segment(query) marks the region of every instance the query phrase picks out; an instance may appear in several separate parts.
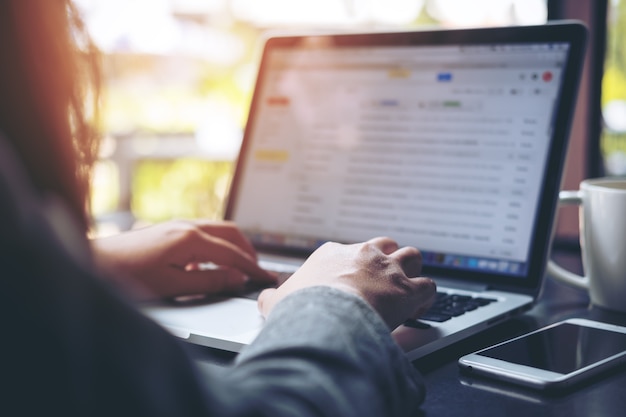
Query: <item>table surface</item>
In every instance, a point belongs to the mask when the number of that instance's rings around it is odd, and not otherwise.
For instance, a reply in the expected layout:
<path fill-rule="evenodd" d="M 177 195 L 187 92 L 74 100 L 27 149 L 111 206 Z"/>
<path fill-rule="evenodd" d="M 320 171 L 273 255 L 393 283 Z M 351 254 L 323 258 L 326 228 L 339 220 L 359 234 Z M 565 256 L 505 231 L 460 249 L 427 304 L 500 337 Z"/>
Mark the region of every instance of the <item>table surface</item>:
<path fill-rule="evenodd" d="M 541 296 L 533 309 L 523 315 L 500 324 L 442 350 L 417 360 L 415 364 L 425 377 L 427 396 L 419 416 L 505 416 L 509 417 L 520 416 L 570 416 L 619 416 L 626 414 L 626 365 L 598 376 L 577 387 L 562 393 L 548 394 L 479 377 L 469 377 L 459 371 L 457 360 L 462 355 L 549 324 L 568 318 L 586 318 L 626 326 L 626 314 L 613 313 L 590 306 L 586 292 L 572 288 L 548 278 L 545 282 Z M 200 366 L 210 366 L 226 364 L 233 360 L 234 354 L 207 348 L 193 347 L 192 352 Z M 552 256 L 557 262 L 573 271 L 581 271 L 580 258 L 577 253 L 557 251 Z"/>

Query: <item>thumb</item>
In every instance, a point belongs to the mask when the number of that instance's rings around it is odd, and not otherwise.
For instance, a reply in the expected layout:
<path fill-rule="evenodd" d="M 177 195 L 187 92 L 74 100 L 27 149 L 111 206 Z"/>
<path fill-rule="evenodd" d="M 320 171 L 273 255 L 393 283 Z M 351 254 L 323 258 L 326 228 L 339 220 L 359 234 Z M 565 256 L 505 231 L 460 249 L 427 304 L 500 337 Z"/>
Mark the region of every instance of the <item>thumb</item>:
<path fill-rule="evenodd" d="M 168 296 L 177 295 L 204 294 L 216 294 L 221 292 L 234 291 L 243 289 L 248 280 L 248 277 L 236 269 L 230 268 L 219 268 L 215 269 L 200 271 L 174 271 L 173 275 L 169 281 L 162 290 L 162 295 Z"/>
<path fill-rule="evenodd" d="M 269 288 L 263 290 L 259 295 L 257 301 L 258 309 L 265 319 L 269 314 L 273 308 L 276 303 L 274 299 L 276 288 Z"/>

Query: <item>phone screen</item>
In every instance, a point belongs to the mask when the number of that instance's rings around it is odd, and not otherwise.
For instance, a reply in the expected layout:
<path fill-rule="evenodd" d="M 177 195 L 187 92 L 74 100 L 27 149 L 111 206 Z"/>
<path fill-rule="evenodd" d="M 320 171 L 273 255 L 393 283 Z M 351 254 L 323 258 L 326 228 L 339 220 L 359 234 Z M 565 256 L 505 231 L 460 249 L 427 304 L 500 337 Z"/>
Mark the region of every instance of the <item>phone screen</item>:
<path fill-rule="evenodd" d="M 563 323 L 498 346 L 490 348 L 479 353 L 481 355 L 505 361 L 559 373 L 567 374 L 622 352 L 626 350 L 626 334 L 607 330 L 568 323 Z"/>

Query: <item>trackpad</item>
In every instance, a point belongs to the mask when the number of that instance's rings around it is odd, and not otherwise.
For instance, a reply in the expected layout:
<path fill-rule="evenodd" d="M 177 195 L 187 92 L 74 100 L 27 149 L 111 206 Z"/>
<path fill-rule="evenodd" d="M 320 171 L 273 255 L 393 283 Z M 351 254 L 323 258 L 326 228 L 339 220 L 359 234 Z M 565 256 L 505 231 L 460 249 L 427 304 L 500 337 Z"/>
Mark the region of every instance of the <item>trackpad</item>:
<path fill-rule="evenodd" d="M 141 309 L 144 313 L 162 325 L 172 330 L 175 335 L 185 338 L 185 333 L 218 338 L 237 339 L 241 338 L 248 339 L 251 334 L 256 335 L 263 325 L 264 321 L 258 310 L 256 301 L 240 298 L 228 298 L 226 299 L 211 299 L 204 302 L 198 302 L 188 305 L 163 304 L 151 305 Z"/>

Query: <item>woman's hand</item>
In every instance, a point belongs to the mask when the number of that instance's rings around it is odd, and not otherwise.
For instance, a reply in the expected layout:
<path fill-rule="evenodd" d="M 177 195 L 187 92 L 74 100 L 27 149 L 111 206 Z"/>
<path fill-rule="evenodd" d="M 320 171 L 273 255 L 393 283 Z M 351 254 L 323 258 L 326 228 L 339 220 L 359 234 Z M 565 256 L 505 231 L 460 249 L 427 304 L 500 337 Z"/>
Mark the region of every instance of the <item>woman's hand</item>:
<path fill-rule="evenodd" d="M 261 284 L 274 284 L 276 278 L 258 266 L 255 251 L 249 242 L 234 224 L 227 222 L 195 221 L 171 221 L 105 238 L 92 240 L 96 259 L 102 266 L 113 271 L 115 280 L 128 289 L 138 298 L 163 298 L 197 294 L 210 294 L 241 290 L 248 281 L 257 282 Z"/>
<path fill-rule="evenodd" d="M 337 288 L 357 295 L 363 298 L 379 313 L 391 330 L 410 318 L 417 318 L 427 310 L 435 299 L 436 287 L 431 279 L 418 277 L 421 271 L 421 254 L 417 249 L 410 247 L 399 248 L 396 242 L 388 238 L 376 238 L 360 244 L 346 245 L 334 243 L 327 243 L 314 252 L 298 271 L 277 289 L 265 289 L 259 297 L 259 309 L 265 317 L 280 300 L 296 290 L 310 286 L 325 285 Z"/>

